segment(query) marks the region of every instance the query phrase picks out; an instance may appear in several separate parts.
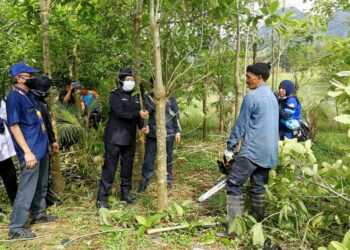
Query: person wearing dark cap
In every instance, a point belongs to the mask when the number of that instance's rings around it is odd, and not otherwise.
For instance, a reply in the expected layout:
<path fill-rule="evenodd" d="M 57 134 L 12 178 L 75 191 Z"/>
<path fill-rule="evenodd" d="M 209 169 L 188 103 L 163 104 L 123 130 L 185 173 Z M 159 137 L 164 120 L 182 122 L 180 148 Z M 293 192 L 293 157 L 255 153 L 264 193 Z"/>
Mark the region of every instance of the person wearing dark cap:
<path fill-rule="evenodd" d="M 141 110 L 139 95 L 134 95 L 133 92 L 135 85 L 134 76 L 130 68 L 120 72 L 117 82 L 119 87 L 113 90 L 110 95 L 110 109 L 109 118 L 105 130 L 103 139 L 105 144 L 105 160 L 102 169 L 100 182 L 97 197 L 96 208 L 110 208 L 107 201 L 109 191 L 113 184 L 119 158 L 121 158 L 120 163 L 121 167 L 120 174 L 121 184 L 120 190 L 121 200 L 125 201 L 130 204 L 134 204 L 137 200 L 131 195 L 133 162 L 135 153 L 136 135 L 136 126 L 145 134 L 149 133 L 149 128 L 144 123 L 144 119 L 148 116 L 147 112 Z"/>
<path fill-rule="evenodd" d="M 53 81 L 47 76 L 39 76 L 31 80 L 26 81 L 31 85 L 30 91 L 34 97 L 35 102 L 43 117 L 47 131 L 48 138 L 52 151 L 58 153 L 59 151 L 59 146 L 56 140 L 54 132 L 52 127 L 50 114 L 46 100 L 45 100 L 48 95 L 49 90 L 53 84 Z M 51 190 L 49 183 L 47 187 L 46 204 L 48 206 L 52 205 L 59 200 L 56 194 Z M 50 163 L 49 168 L 48 174 L 50 177 Z M 50 154 L 48 154 L 48 159 L 50 159 Z"/>
<path fill-rule="evenodd" d="M 248 178 L 250 178 L 250 188 L 249 192 L 252 215 L 260 222 L 264 217 L 265 207 L 264 195 L 265 191 L 265 185 L 267 184 L 271 167 L 276 165 L 278 160 L 278 117 L 279 113 L 277 100 L 271 89 L 267 86 L 266 81 L 269 77 L 270 73 L 270 65 L 266 63 L 256 63 L 247 67 L 246 72 L 246 83 L 251 92 L 244 96 L 240 112 L 236 122 L 227 141 L 227 147 L 225 151 L 225 156 L 229 159 L 233 159 L 233 152 L 240 141 L 242 143 L 229 174 L 227 181 L 227 205 L 228 229 L 236 216 L 242 216 L 244 208 L 243 191 L 243 185 Z M 228 234 L 235 233 L 228 230 Z"/>
<path fill-rule="evenodd" d="M 11 131 L 16 152 L 21 168 L 20 177 L 20 181 L 10 220 L 9 229 L 9 236 L 11 239 L 16 238 L 34 238 L 36 234 L 25 228 L 28 211 L 32 219 L 31 223 L 41 223 L 54 221 L 58 217 L 50 216 L 45 214 L 46 205 L 45 200 L 48 178 L 48 161 L 47 157 L 48 141 L 47 131 L 43 117 L 35 102 L 33 96 L 29 91 L 33 82 L 27 80 L 32 79 L 34 73 L 40 72 L 40 70 L 35 69 L 24 63 L 20 62 L 15 64 L 10 68 L 9 72 L 12 78 L 13 89 L 9 94 L 6 101 L 6 106 L 8 122 Z"/>
<path fill-rule="evenodd" d="M 279 123 L 280 139 L 283 140 L 286 138 L 290 139 L 294 138 L 298 138 L 300 136 L 301 120 L 301 107 L 300 103 L 298 99 L 294 94 L 295 89 L 295 85 L 292 81 L 288 80 L 283 80 L 279 86 L 279 93 L 278 91 L 279 96 L 278 101 L 279 101 L 280 113 L 279 112 L 280 118 Z"/>
<path fill-rule="evenodd" d="M 145 108 L 149 114 L 149 119 L 148 123 L 150 131 L 146 138 L 145 149 L 144 161 L 142 167 L 142 178 L 140 182 L 139 188 L 139 192 L 144 192 L 146 189 L 153 174 L 154 165 L 156 156 L 157 149 L 156 126 L 156 112 L 154 103 L 153 99 L 154 95 L 152 91 L 150 94 L 145 97 Z M 167 187 L 170 189 L 172 186 L 173 177 L 172 173 L 173 159 L 173 152 L 174 142 L 180 143 L 181 137 L 181 129 L 179 121 L 180 117 L 179 110 L 175 96 L 170 96 L 167 103 L 165 111 L 166 126 L 167 136 L 166 140 L 167 162 Z M 151 89 L 153 89 L 154 83 L 153 76 L 150 80 Z"/>

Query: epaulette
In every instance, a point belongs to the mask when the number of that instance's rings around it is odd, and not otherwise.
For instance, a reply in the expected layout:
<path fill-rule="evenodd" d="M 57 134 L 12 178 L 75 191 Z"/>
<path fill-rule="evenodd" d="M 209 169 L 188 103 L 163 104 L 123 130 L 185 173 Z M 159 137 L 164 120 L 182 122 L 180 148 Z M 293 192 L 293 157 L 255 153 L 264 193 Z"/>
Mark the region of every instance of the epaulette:
<path fill-rule="evenodd" d="M 111 93 L 116 91 L 117 90 L 119 89 L 117 88 L 116 88 L 112 90 Z"/>

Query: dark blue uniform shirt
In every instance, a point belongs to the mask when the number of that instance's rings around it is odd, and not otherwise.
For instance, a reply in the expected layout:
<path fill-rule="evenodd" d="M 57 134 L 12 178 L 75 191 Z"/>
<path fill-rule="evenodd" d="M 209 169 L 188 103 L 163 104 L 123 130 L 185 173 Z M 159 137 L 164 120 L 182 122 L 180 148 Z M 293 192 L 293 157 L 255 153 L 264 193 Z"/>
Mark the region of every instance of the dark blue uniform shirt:
<path fill-rule="evenodd" d="M 48 150 L 48 137 L 46 132 L 42 128 L 42 122 L 37 112 L 37 108 L 34 99 L 30 93 L 18 87 L 13 87 L 17 90 L 12 90 L 9 94 L 6 101 L 6 108 L 9 128 L 15 124 L 18 124 L 22 132 L 26 142 L 32 152 L 35 156 L 37 160 L 41 160 L 47 154 Z M 24 152 L 13 137 L 13 140 L 18 159 L 20 163 L 24 162 Z"/>

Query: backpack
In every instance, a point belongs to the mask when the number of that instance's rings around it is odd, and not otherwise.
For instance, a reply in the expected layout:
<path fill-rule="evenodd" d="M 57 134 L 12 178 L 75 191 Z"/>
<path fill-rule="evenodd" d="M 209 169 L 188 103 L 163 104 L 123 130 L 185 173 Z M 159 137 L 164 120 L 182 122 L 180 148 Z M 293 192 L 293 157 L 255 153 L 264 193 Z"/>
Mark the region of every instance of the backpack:
<path fill-rule="evenodd" d="M 298 129 L 298 133 L 296 137 L 297 139 L 298 137 L 298 142 L 303 142 L 307 140 L 308 139 L 310 130 L 308 125 L 305 121 L 301 120 L 300 127 L 299 131 Z"/>

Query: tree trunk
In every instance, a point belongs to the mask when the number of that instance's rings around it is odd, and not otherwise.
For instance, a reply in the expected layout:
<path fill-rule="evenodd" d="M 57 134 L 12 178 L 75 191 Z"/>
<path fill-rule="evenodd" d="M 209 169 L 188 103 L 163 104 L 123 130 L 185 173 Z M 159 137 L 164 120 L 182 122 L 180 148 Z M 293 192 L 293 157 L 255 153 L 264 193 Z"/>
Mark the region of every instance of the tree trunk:
<path fill-rule="evenodd" d="M 272 79 L 272 86 L 271 86 L 274 91 L 276 88 L 275 71 L 274 63 L 272 63 L 271 67 L 272 67 L 271 69 L 272 73 L 271 71 Z M 275 49 L 274 34 L 274 30 L 272 29 L 271 39 L 272 45 L 272 60 L 270 61 L 274 62 L 275 60 Z"/>
<path fill-rule="evenodd" d="M 72 59 L 70 67 L 70 72 L 69 72 L 71 80 L 77 80 L 77 66 L 78 62 L 76 61 L 78 61 L 77 57 L 78 59 L 77 52 L 77 44 L 74 44 L 72 50 Z"/>
<path fill-rule="evenodd" d="M 203 116 L 202 135 L 202 140 L 205 141 L 207 140 L 207 121 L 208 109 L 207 98 L 208 100 L 207 94 L 207 90 L 209 77 L 208 74 L 209 62 L 206 64 L 205 75 L 207 75 L 203 80 L 202 83 L 202 106 Z"/>
<path fill-rule="evenodd" d="M 235 70 L 235 83 L 234 85 L 236 93 L 235 92 L 236 97 L 235 104 L 235 121 L 237 120 L 238 116 L 241 106 L 243 97 L 243 93 L 242 88 L 240 84 L 240 74 L 239 70 L 240 64 L 240 27 L 239 12 L 240 6 L 239 4 L 239 0 L 236 0 L 236 7 L 237 11 L 236 22 L 237 27 L 236 28 L 236 51 Z"/>
<path fill-rule="evenodd" d="M 154 0 L 150 0 L 150 23 L 151 31 L 153 35 L 153 51 L 155 71 L 155 79 L 154 92 L 156 112 L 156 125 L 157 129 L 156 133 L 157 139 L 157 168 L 156 172 L 157 176 L 157 206 L 158 210 L 163 210 L 167 208 L 168 201 L 167 192 L 167 179 L 166 156 L 166 134 L 165 111 L 167 100 L 165 86 L 163 85 L 162 76 L 161 58 L 160 47 L 159 20 L 157 15 L 155 18 Z M 157 2 L 156 12 L 158 16 L 159 5 L 159 0 Z"/>
<path fill-rule="evenodd" d="M 254 42 L 253 45 L 253 57 L 252 60 L 253 58 L 253 63 L 256 63 L 257 53 L 257 42 Z"/>
<path fill-rule="evenodd" d="M 50 39 L 49 34 L 49 14 L 50 0 L 40 0 L 40 11 L 41 25 L 41 29 L 43 44 L 44 67 L 44 71 L 47 75 L 51 76 L 51 69 L 50 50 L 49 43 Z M 52 152 L 52 158 L 53 188 L 56 194 L 60 196 L 63 194 L 64 183 L 61 172 L 60 163 L 59 153 Z M 57 96 L 57 92 L 52 88 L 48 102 L 49 109 L 51 116 L 51 121 L 53 130 L 56 138 L 58 139 L 57 121 L 56 117 L 55 102 L 55 96 Z"/>
<path fill-rule="evenodd" d="M 136 85 L 139 89 L 141 82 L 141 48 L 140 44 L 141 30 L 141 22 L 142 12 L 143 0 L 137 0 L 136 4 L 136 8 L 133 19 L 133 31 L 134 59 L 135 59 L 134 72 Z M 144 134 L 138 131 L 137 135 L 137 139 L 136 158 L 134 165 L 137 166 L 142 164 L 145 150 L 144 141 L 145 143 L 145 138 Z M 141 107 L 144 111 L 145 108 L 143 104 L 143 102 L 141 102 Z M 145 97 L 140 97 L 143 98 Z"/>

